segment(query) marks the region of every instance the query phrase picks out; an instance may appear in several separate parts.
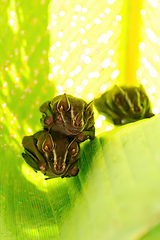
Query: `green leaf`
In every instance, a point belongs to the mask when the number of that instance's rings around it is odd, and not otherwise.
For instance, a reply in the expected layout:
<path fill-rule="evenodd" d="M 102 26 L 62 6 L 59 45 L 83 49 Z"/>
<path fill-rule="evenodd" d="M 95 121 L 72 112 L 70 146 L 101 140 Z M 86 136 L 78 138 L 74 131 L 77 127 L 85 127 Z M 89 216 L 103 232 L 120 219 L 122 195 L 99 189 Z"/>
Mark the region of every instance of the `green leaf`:
<path fill-rule="evenodd" d="M 147 235 L 143 237 L 142 240 L 158 240 L 160 236 L 160 225 L 158 224 L 157 226 L 152 229 L 151 230 L 151 231 L 146 234 Z"/>
<path fill-rule="evenodd" d="M 68 240 L 72 239 L 77 240 L 155 240 L 160 239 L 160 179 L 159 175 L 160 163 L 159 137 L 160 116 L 154 118 L 127 125 L 99 135 L 93 142 L 87 141 L 81 145 L 82 151 L 80 167 L 80 172 L 76 178 L 44 180 L 44 176 L 40 173 L 35 173 L 27 164 L 21 156 L 23 149 L 21 143 L 23 136 L 33 134 L 42 129 L 39 119 L 41 115 L 38 109 L 44 102 L 49 100 L 62 91 L 82 97 L 89 102 L 104 90 L 112 85 L 138 79 L 144 84 L 152 100 L 154 110 L 158 113 L 159 85 L 158 65 L 159 53 L 156 42 L 146 36 L 146 26 L 150 25 L 149 29 L 159 37 L 159 25 L 155 24 L 159 16 L 159 9 L 154 2 L 143 1 L 143 8 L 141 14 L 142 22 L 141 26 L 131 27 L 135 25 L 135 17 L 134 10 L 138 11 L 137 5 L 138 1 L 131 1 L 135 8 L 128 8 L 129 1 L 120 0 L 116 1 L 98 1 L 94 0 L 86 1 L 69 1 L 35 0 L 29 1 L 3 0 L 0 4 L 1 15 L 0 20 L 2 30 L 0 34 L 0 70 L 1 74 L 0 87 L 0 105 L 1 109 L 0 120 L 0 240 Z M 102 121 L 95 111 L 95 118 L 99 123 L 97 133 L 106 128 L 111 129 L 112 125 L 107 126 L 107 121 Z M 141 38 L 137 41 L 131 36 L 140 29 Z M 128 47 L 130 46 L 134 53 L 138 52 L 139 58 L 132 57 Z M 137 74 L 130 74 L 138 61 L 139 63 L 136 68 Z M 132 43 L 137 44 L 141 43 L 141 48 L 134 49 Z M 101 20 L 100 24 L 95 23 L 97 17 Z M 128 28 L 134 31 L 128 35 Z M 80 12 L 76 10 L 77 6 L 81 8 Z M 132 41 L 128 45 L 129 37 Z M 128 21 L 132 18 L 133 22 Z"/>
<path fill-rule="evenodd" d="M 84 239 L 125 240 L 137 239 L 150 240 L 159 239 L 160 235 L 160 228 L 155 226 L 160 225 L 160 193 L 159 189 L 160 183 L 160 150 L 159 146 L 160 138 L 159 130 L 160 126 L 160 116 L 149 119 L 140 121 L 123 126 L 97 136 L 93 141 L 86 141 L 81 146 L 82 151 L 81 158 L 80 172 L 77 177 L 66 179 L 54 179 L 45 181 L 44 176 L 40 173 L 36 173 L 28 166 L 20 155 L 22 148 L 17 149 L 9 146 L 9 142 L 6 141 L 6 149 L 1 149 L 1 159 L 0 163 L 1 175 L 1 212 L 0 217 L 1 235 L 1 239 L 22 239 L 47 239 L 64 240 L 74 239 L 79 240 Z M 7 132 L 4 125 L 4 139 L 7 139 Z"/>

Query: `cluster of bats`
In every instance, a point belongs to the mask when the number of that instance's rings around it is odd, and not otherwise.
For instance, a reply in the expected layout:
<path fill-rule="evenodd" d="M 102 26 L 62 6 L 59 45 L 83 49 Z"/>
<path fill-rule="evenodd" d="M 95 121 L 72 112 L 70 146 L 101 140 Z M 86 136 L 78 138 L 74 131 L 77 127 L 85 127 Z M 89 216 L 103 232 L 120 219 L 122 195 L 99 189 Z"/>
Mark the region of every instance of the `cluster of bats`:
<path fill-rule="evenodd" d="M 26 162 L 36 171 L 40 171 L 49 178 L 44 179 L 48 179 L 58 177 L 70 177 L 77 176 L 79 171 L 80 153 L 80 143 L 88 139 L 93 140 L 95 137 L 94 112 L 93 103 L 99 112 L 103 114 L 112 120 L 114 124 L 120 125 L 142 119 L 151 117 L 154 115 L 151 110 L 151 105 L 148 97 L 142 85 L 138 87 L 120 87 L 115 85 L 99 97 L 88 103 L 82 99 L 74 97 L 65 93 L 55 97 L 50 101 L 45 102 L 40 108 L 40 112 L 42 112 L 42 116 L 40 120 L 44 130 L 38 132 L 33 135 L 23 137 L 22 144 L 26 152 L 21 154 Z"/>
<path fill-rule="evenodd" d="M 26 162 L 36 171 L 40 171 L 49 178 L 62 177 L 71 177 L 77 175 L 79 171 L 80 149 L 80 142 L 84 142 L 88 137 L 91 141 L 95 136 L 94 116 L 93 105 L 93 101 L 88 104 L 83 100 L 64 93 L 63 95 L 56 96 L 50 101 L 45 102 L 40 108 L 40 112 L 42 112 L 42 116 L 40 120 L 43 126 L 43 130 L 38 132 L 31 136 L 25 136 L 22 141 L 22 144 L 25 150 L 25 153 L 21 153 Z"/>

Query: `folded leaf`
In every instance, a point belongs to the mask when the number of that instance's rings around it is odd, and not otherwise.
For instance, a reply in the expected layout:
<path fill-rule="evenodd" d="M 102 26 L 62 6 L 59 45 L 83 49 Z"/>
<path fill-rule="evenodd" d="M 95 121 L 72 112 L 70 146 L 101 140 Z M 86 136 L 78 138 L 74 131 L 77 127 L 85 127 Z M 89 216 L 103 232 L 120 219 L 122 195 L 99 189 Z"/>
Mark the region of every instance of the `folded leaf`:
<path fill-rule="evenodd" d="M 160 183 L 160 150 L 159 146 L 160 138 L 159 130 L 160 126 L 160 116 L 149 119 L 140 121 L 123 126 L 97 136 L 93 141 L 87 141 L 81 145 L 82 151 L 81 158 L 80 171 L 77 177 L 70 179 L 56 179 L 44 181 L 42 176 L 38 173 L 34 173 L 21 157 L 17 157 L 17 153 L 10 148 L 8 151 L 1 151 L 1 159 L 0 163 L 1 175 L 1 185 L 3 188 L 1 191 L 1 209 L 0 222 L 3 227 L 1 235 L 5 239 L 25 239 L 54 239 L 58 240 L 81 239 L 116 239 L 121 240 L 140 239 L 148 233 L 155 226 L 160 222 L 159 218 L 160 214 L 160 193 L 159 189 Z M 160 236 L 159 230 L 157 235 Z"/>

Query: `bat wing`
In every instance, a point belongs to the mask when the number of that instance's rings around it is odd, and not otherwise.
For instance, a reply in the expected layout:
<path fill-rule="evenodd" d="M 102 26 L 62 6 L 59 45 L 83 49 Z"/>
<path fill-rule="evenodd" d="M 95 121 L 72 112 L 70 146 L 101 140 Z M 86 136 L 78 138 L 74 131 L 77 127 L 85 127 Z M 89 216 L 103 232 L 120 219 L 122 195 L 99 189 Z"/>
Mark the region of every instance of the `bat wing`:
<path fill-rule="evenodd" d="M 38 161 L 35 161 L 35 157 L 32 156 L 32 154 L 27 153 L 27 151 L 24 153 L 22 153 L 22 156 L 28 165 L 30 165 L 34 170 L 39 171 L 38 165 Z"/>

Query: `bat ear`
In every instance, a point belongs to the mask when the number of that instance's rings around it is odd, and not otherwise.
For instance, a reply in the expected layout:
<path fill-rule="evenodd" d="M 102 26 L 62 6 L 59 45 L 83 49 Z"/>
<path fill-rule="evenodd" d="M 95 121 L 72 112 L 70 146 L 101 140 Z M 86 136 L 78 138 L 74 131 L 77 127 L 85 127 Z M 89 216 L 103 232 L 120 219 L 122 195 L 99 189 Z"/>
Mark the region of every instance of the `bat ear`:
<path fill-rule="evenodd" d="M 115 84 L 112 90 L 112 95 L 113 101 L 117 103 L 117 104 L 121 104 L 123 102 L 125 95 L 125 94 L 122 88 L 116 85 Z"/>
<path fill-rule="evenodd" d="M 65 110 L 63 111 L 68 111 L 70 108 L 70 103 L 68 98 L 67 97 L 66 93 L 64 93 L 59 101 L 57 105 L 57 109 L 59 112 Z"/>
<path fill-rule="evenodd" d="M 76 156 L 79 150 L 79 147 L 77 142 L 73 140 L 69 145 L 68 148 L 69 153 L 73 156 Z"/>
<path fill-rule="evenodd" d="M 124 92 L 122 88 L 116 85 L 115 84 L 112 90 L 112 93 L 113 95 L 120 94 L 124 95 Z"/>
<path fill-rule="evenodd" d="M 50 134 L 47 134 L 47 135 L 42 145 L 42 150 L 45 152 L 51 152 L 52 151 L 54 147 L 54 143 L 52 138 Z"/>
<path fill-rule="evenodd" d="M 142 84 L 140 84 L 139 89 L 140 96 L 142 101 L 146 98 L 146 93 L 145 89 Z"/>
<path fill-rule="evenodd" d="M 146 93 L 146 92 L 144 87 L 141 83 L 139 87 L 140 92 L 145 93 Z"/>
<path fill-rule="evenodd" d="M 86 111 L 85 112 L 87 116 L 90 116 L 93 111 L 93 107 L 94 101 L 96 99 L 94 99 L 89 103 L 87 104 Z"/>
<path fill-rule="evenodd" d="M 93 99 L 89 104 L 88 102 L 86 110 L 87 112 L 90 108 L 93 109 L 93 104 L 95 99 Z"/>

